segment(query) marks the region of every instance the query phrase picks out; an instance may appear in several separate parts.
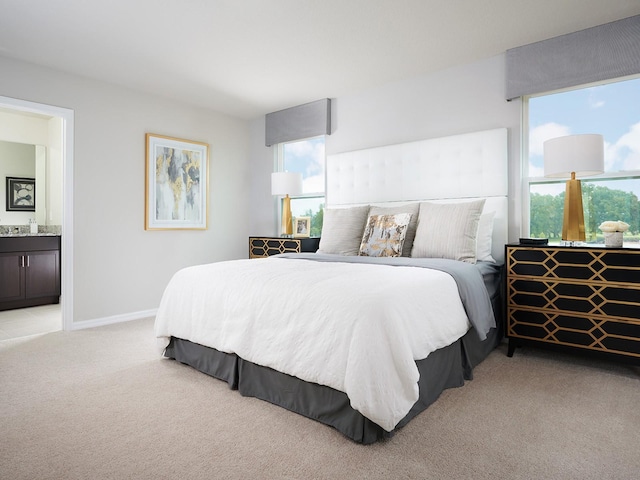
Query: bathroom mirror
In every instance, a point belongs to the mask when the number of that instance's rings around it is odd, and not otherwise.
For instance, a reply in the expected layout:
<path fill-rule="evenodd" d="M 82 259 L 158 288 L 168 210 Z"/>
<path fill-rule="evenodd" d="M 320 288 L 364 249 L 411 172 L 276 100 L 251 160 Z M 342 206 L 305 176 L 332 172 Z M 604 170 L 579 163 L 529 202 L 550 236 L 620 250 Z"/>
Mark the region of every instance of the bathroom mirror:
<path fill-rule="evenodd" d="M 30 221 L 34 220 L 48 232 L 61 232 L 63 208 L 63 118 L 35 113 L 0 108 L 0 226 L 28 226 Z M 6 177 L 35 178 L 35 212 L 25 212 L 7 211 L 6 204 Z"/>
<path fill-rule="evenodd" d="M 0 141 L 0 225 L 26 225 L 33 219 L 40 225 L 47 225 L 47 203 L 48 195 L 47 156 L 46 147 L 39 145 L 35 145 L 4 141 Z M 35 211 L 7 211 L 7 177 L 12 178 L 35 178 Z"/>

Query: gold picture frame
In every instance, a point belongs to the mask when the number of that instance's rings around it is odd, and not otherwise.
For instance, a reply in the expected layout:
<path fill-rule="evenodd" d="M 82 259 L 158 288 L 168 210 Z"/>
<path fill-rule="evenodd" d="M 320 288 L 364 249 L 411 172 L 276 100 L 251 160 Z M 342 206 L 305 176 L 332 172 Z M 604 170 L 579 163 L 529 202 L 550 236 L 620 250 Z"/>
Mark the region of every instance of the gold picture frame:
<path fill-rule="evenodd" d="M 311 216 L 302 216 L 294 218 L 293 233 L 293 237 L 309 237 L 311 228 Z"/>
<path fill-rule="evenodd" d="M 145 230 L 160 230 L 183 229 L 204 230 L 208 228 L 209 163 L 209 147 L 206 143 L 147 133 L 146 140 L 145 211 Z"/>

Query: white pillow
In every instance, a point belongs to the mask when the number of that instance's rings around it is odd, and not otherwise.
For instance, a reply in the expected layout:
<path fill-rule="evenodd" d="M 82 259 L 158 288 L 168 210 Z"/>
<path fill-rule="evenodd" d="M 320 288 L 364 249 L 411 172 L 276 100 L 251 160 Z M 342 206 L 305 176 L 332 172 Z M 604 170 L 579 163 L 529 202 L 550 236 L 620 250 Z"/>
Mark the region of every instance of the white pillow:
<path fill-rule="evenodd" d="M 365 226 L 369 211 L 369 205 L 346 208 L 329 208 L 324 210 L 323 224 L 318 253 L 346 255 L 358 255 L 361 242 Z"/>
<path fill-rule="evenodd" d="M 493 223 L 495 215 L 495 211 L 484 213 L 482 213 L 479 219 L 476 250 L 476 257 L 477 261 L 495 262 L 495 260 L 492 256 L 492 245 Z"/>
<path fill-rule="evenodd" d="M 409 213 L 402 213 L 393 215 L 371 215 L 368 217 L 359 252 L 359 256 L 384 257 L 399 257 L 403 250 L 403 246 L 410 221 L 413 215 Z"/>
<path fill-rule="evenodd" d="M 420 209 L 417 229 L 411 256 L 416 257 L 445 258 L 472 263 L 476 263 L 476 240 L 479 220 L 485 201 L 484 199 L 466 202 L 444 203 L 424 202 L 420 204 Z"/>
<path fill-rule="evenodd" d="M 369 213 L 369 215 L 389 215 L 403 213 L 411 213 L 411 218 L 406 233 L 402 250 L 402 256 L 406 257 L 410 256 L 416 232 L 419 210 L 420 204 L 417 202 L 413 202 L 408 204 L 390 207 L 371 206 Z"/>

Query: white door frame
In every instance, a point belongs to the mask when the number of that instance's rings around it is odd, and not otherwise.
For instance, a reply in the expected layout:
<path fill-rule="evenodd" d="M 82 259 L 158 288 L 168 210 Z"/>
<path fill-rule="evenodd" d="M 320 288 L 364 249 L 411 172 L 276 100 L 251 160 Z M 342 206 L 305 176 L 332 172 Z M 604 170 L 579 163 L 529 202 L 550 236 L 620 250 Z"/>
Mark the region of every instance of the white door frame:
<path fill-rule="evenodd" d="M 73 203 L 73 172 L 74 120 L 74 111 L 69 109 L 0 96 L 0 107 L 17 111 L 41 114 L 61 118 L 62 124 L 63 191 L 63 205 L 61 251 L 61 293 L 62 329 L 66 331 L 72 330 L 73 324 Z"/>

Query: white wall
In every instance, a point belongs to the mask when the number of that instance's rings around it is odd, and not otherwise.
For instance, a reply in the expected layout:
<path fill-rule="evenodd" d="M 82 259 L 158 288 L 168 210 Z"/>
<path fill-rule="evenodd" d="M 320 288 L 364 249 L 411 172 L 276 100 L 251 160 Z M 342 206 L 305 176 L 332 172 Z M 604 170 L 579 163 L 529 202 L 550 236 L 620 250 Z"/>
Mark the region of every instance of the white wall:
<path fill-rule="evenodd" d="M 0 110 L 0 140 L 27 144 L 40 145 L 47 145 L 48 141 L 48 119 L 39 117 Z M 4 92 L 0 90 L 0 95 L 4 96 Z"/>
<path fill-rule="evenodd" d="M 265 121 L 262 117 L 250 123 L 250 149 L 251 153 L 250 160 L 252 167 L 250 198 L 251 209 L 250 216 L 250 236 L 269 236 L 278 235 L 278 229 L 276 217 L 277 205 L 271 193 L 270 181 L 274 166 L 274 147 L 265 147 Z"/>
<path fill-rule="evenodd" d="M 372 147 L 501 127 L 509 129 L 510 194 L 510 218 L 509 239 L 518 239 L 520 228 L 520 101 L 506 102 L 504 92 L 504 56 L 500 55 L 478 62 L 332 99 L 332 134 L 326 138 L 326 153 L 330 154 Z M 269 173 L 273 166 L 271 149 L 264 147 L 264 118 L 253 121 L 251 127 L 251 141 L 253 169 L 262 181 L 256 178 L 252 190 L 252 224 L 256 226 L 256 234 L 275 234 L 274 210 L 269 191 Z"/>
<path fill-rule="evenodd" d="M 115 86 L 0 57 L 0 92 L 3 96 L 67 108 L 74 110 L 74 268 L 74 322 L 115 317 L 156 308 L 166 284 L 174 272 L 185 266 L 247 256 L 248 216 L 249 209 L 248 128 L 247 122 L 214 112 Z M 145 132 L 205 142 L 210 145 L 210 184 L 209 229 L 205 231 L 144 231 L 144 214 Z"/>

